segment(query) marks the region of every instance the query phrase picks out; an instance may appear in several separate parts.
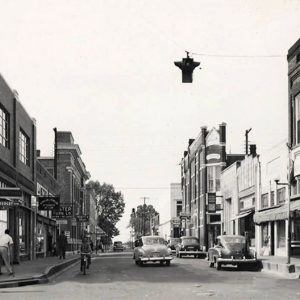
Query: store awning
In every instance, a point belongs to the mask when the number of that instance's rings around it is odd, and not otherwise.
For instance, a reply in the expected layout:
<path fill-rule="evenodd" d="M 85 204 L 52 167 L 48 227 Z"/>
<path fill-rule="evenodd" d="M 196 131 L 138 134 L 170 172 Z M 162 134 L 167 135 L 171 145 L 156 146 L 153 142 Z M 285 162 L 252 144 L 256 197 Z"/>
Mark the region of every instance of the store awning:
<path fill-rule="evenodd" d="M 233 218 L 231 219 L 234 220 L 239 219 L 247 216 L 254 212 L 254 210 L 252 209 L 250 210 L 244 211 L 237 215 Z"/>
<path fill-rule="evenodd" d="M 256 212 L 254 216 L 254 223 L 259 224 L 270 221 L 284 220 L 288 218 L 288 206 L 289 205 L 285 204 L 284 205 L 274 208 L 267 209 L 263 211 Z M 290 202 L 290 215 L 292 215 L 295 211 L 299 211 L 300 209 L 300 199 L 293 201 Z"/>

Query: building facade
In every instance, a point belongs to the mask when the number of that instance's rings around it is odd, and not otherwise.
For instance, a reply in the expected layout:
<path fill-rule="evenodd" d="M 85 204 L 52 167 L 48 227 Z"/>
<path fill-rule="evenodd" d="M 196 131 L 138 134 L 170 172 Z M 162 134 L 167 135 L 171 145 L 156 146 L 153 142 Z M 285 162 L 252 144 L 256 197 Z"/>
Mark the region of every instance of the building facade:
<path fill-rule="evenodd" d="M 1 190 L 0 221 L 0 233 L 2 234 L 7 227 L 9 229 L 15 245 L 14 249 L 14 261 L 17 262 L 24 259 L 31 259 L 33 256 L 33 249 L 31 246 L 34 238 L 33 233 L 34 224 L 33 211 L 31 208 L 31 197 L 35 195 L 36 189 L 35 183 L 36 181 L 36 161 L 35 157 L 36 153 L 36 124 L 35 120 L 31 118 L 19 100 L 16 92 L 13 92 L 0 74 L 0 186 Z M 4 189 L 15 188 L 17 194 L 13 195 Z"/>
<path fill-rule="evenodd" d="M 182 197 L 181 184 L 179 183 L 171 183 L 170 188 L 170 202 L 171 200 L 170 211 L 171 218 L 170 225 L 170 230 L 169 237 L 177 238 L 181 236 L 181 232 L 180 223 L 181 225 L 180 219 L 180 215 L 182 212 Z"/>

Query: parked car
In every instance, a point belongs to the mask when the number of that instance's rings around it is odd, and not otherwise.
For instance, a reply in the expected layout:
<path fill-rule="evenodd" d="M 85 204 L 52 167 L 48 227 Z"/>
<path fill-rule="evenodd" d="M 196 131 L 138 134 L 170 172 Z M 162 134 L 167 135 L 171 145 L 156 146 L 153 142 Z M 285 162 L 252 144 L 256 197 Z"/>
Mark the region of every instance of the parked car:
<path fill-rule="evenodd" d="M 113 250 L 114 252 L 119 251 L 123 251 L 124 249 L 124 247 L 121 241 L 115 241 L 113 245 Z"/>
<path fill-rule="evenodd" d="M 176 253 L 176 247 L 180 242 L 181 241 L 180 238 L 170 238 L 170 240 L 168 242 L 167 246 L 171 249 L 172 253 Z"/>
<path fill-rule="evenodd" d="M 188 255 L 193 255 L 196 259 L 196 257 L 200 257 L 201 253 L 200 246 L 198 238 L 194 237 L 186 236 L 184 236 L 179 239 L 181 240 L 179 244 L 177 244 L 176 249 L 176 256 L 179 257 L 185 256 Z"/>
<path fill-rule="evenodd" d="M 216 245 L 208 250 L 208 259 L 210 267 L 214 267 L 216 265 L 217 270 L 220 270 L 222 265 L 228 265 L 226 264 L 235 265 L 239 267 L 248 263 L 257 263 L 256 251 L 254 249 L 250 249 L 246 244 L 246 240 L 244 236 L 236 235 L 222 235 L 217 237 Z"/>
<path fill-rule="evenodd" d="M 160 262 L 161 266 L 164 262 L 168 267 L 173 258 L 172 256 L 171 249 L 166 246 L 166 241 L 162 237 L 156 236 L 143 236 L 135 241 L 135 245 L 133 258 L 136 264 L 143 266 L 144 263 L 153 262 Z"/>

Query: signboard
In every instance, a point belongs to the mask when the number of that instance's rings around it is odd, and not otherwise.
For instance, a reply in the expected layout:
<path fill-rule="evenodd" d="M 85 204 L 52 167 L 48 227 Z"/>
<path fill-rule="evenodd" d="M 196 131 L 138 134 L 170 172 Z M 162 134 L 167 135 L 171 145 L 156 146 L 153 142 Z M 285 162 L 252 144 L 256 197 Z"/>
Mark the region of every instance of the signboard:
<path fill-rule="evenodd" d="M 53 210 L 52 213 L 52 217 L 55 219 L 65 219 L 72 218 L 73 214 L 72 205 L 67 205 L 61 204 L 58 210 Z"/>
<path fill-rule="evenodd" d="M 53 196 L 47 195 L 49 196 L 38 196 L 38 209 L 41 210 L 59 210 L 59 204 L 60 200 L 59 196 Z"/>
<path fill-rule="evenodd" d="M 8 209 L 12 207 L 19 206 L 20 204 L 19 199 L 9 199 L 1 198 L 0 196 L 0 210 L 4 210 Z"/>
<path fill-rule="evenodd" d="M 58 219 L 57 221 L 56 219 L 56 224 L 61 225 L 67 225 L 68 224 L 68 220 L 66 219 Z"/>
<path fill-rule="evenodd" d="M 88 222 L 89 220 L 89 215 L 77 215 L 76 218 L 78 221 L 83 222 Z"/>
<path fill-rule="evenodd" d="M 207 193 L 207 212 L 211 213 L 215 213 L 216 211 L 216 193 Z"/>
<path fill-rule="evenodd" d="M 185 219 L 189 219 L 191 217 L 189 213 L 184 212 L 180 212 L 180 218 Z"/>
<path fill-rule="evenodd" d="M 17 198 L 21 198 L 22 196 L 22 192 L 20 188 L 10 188 L 6 187 L 8 188 L 0 188 L 0 198 L 3 197 Z"/>

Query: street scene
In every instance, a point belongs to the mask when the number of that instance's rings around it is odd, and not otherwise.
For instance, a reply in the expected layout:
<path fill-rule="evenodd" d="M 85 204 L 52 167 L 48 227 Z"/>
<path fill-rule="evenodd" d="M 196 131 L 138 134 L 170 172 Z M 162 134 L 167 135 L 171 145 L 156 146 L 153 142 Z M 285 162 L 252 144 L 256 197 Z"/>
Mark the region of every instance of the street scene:
<path fill-rule="evenodd" d="M 0 297 L 4 299 L 234 299 L 300 299 L 300 1 L 276 0 L 162 1 L 131 0 L 43 1 L 30 0 L 0 3 L 0 34 L 3 44 L 0 51 Z"/>

